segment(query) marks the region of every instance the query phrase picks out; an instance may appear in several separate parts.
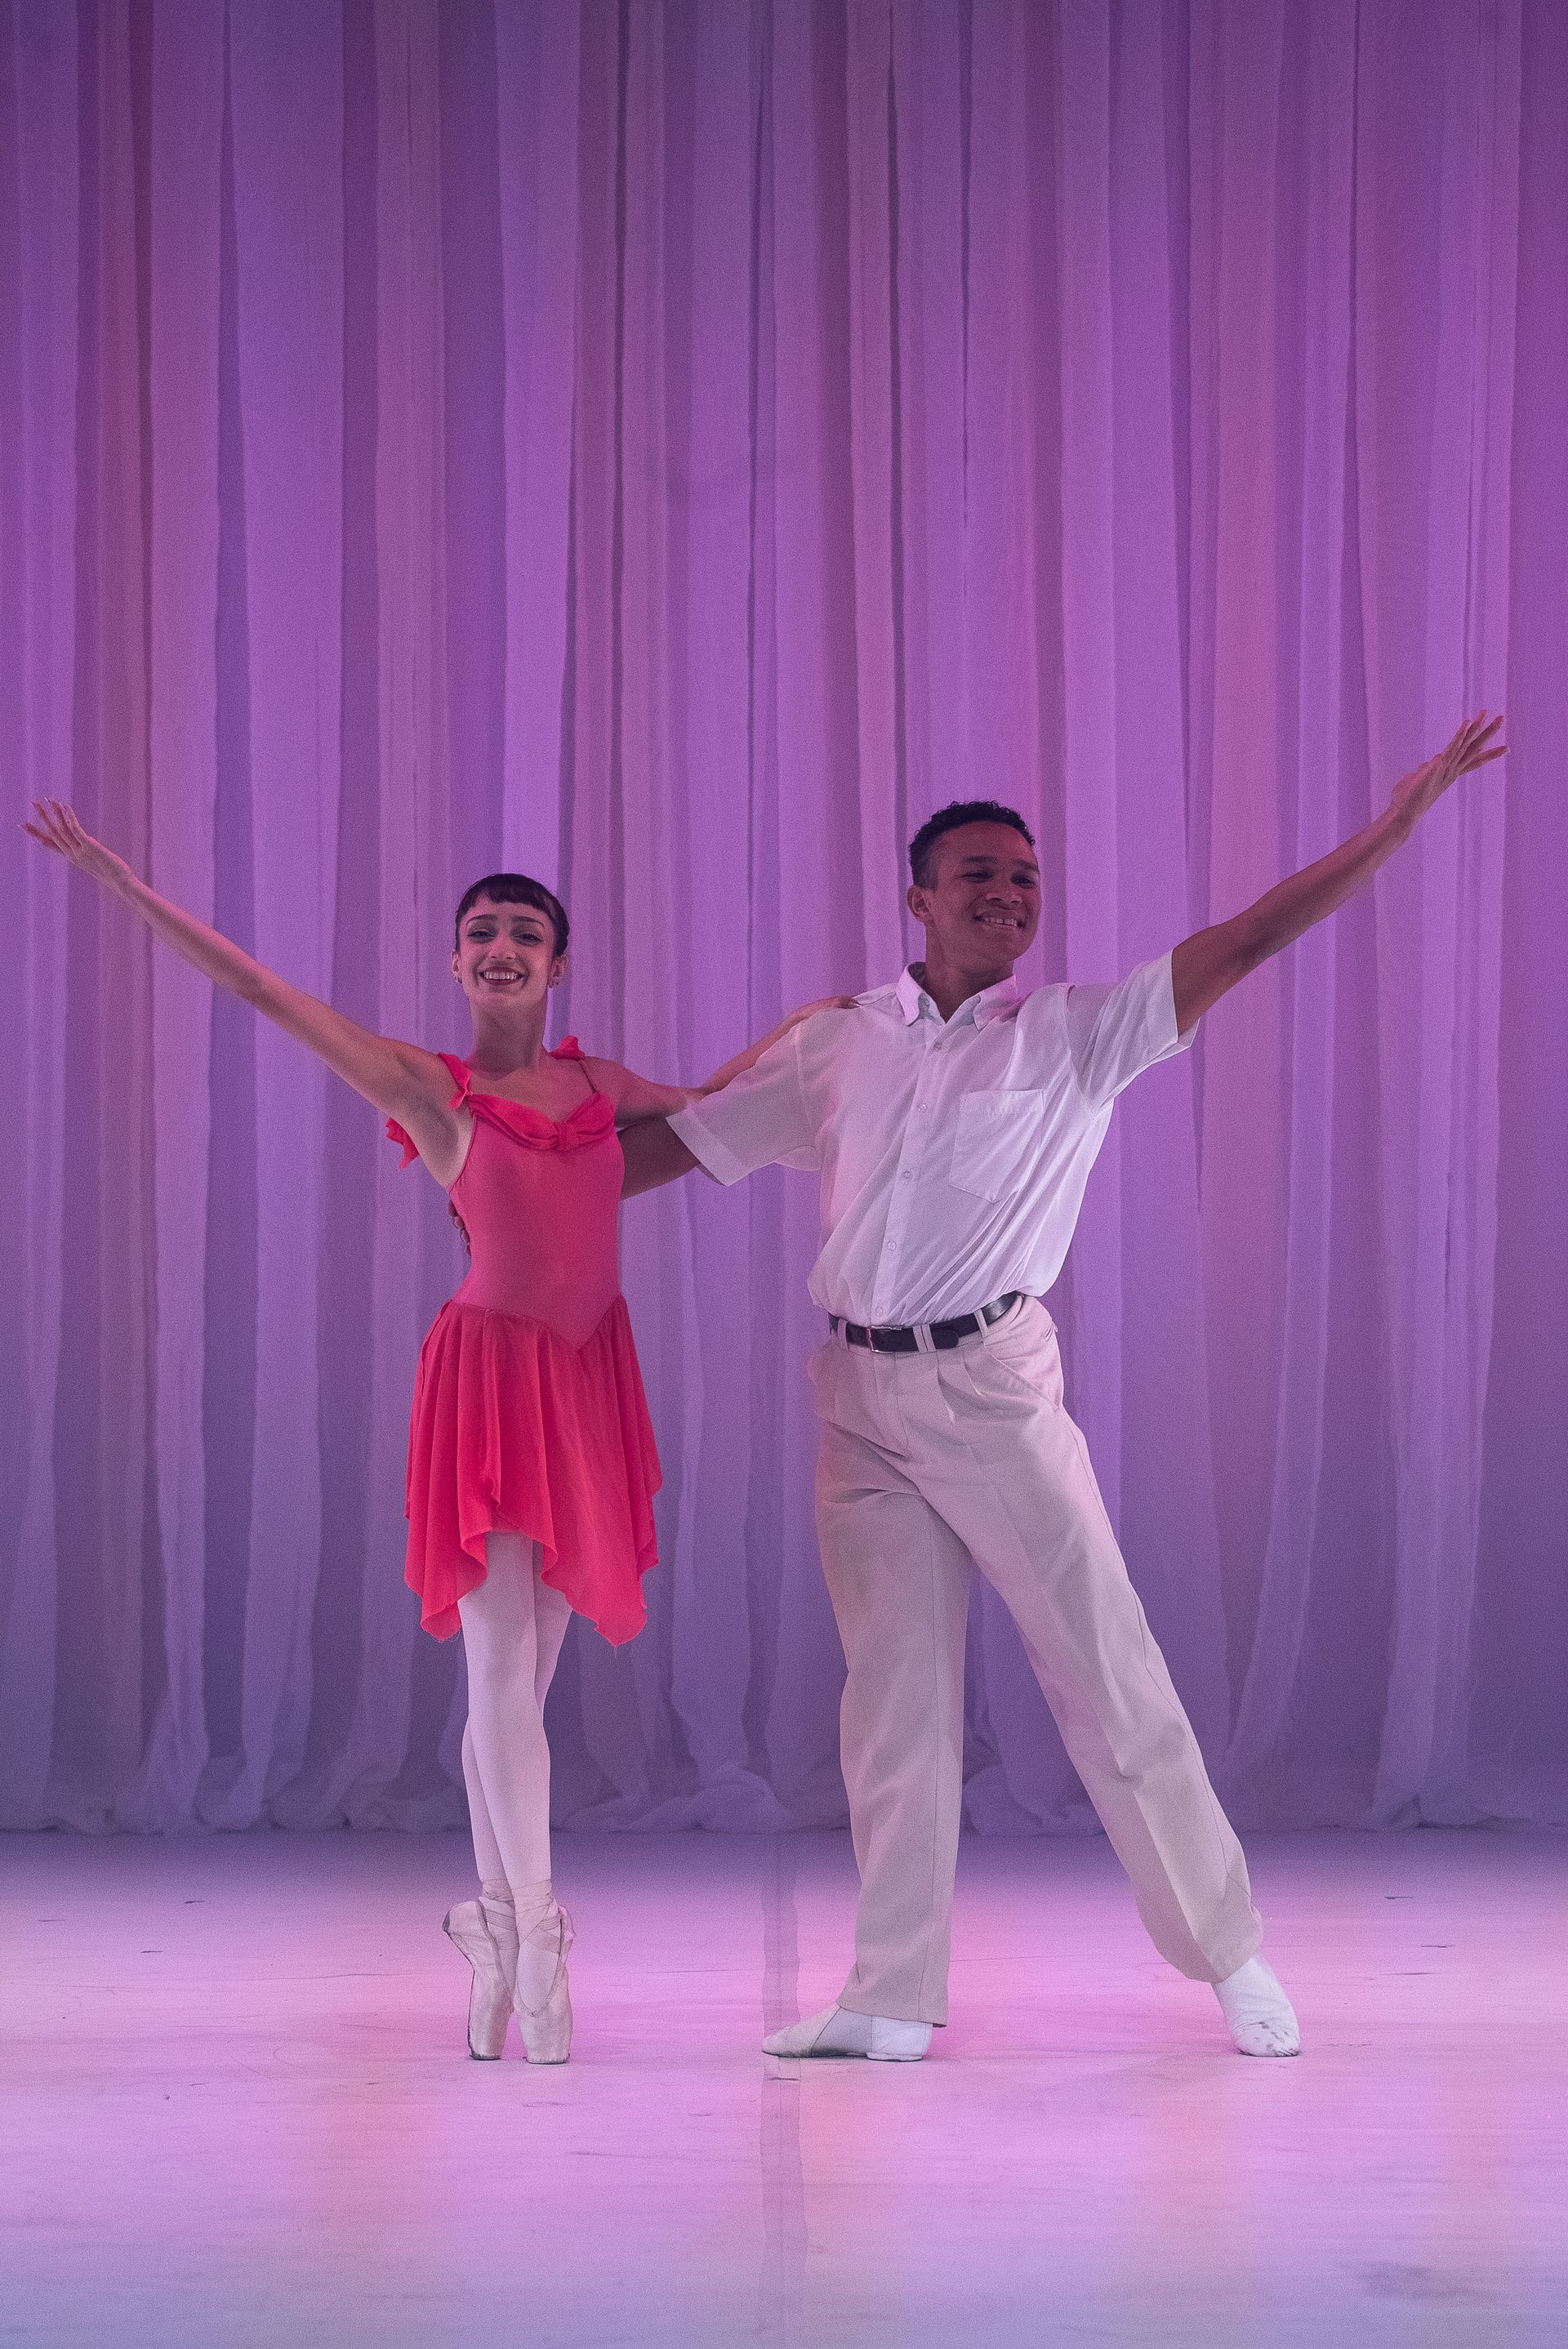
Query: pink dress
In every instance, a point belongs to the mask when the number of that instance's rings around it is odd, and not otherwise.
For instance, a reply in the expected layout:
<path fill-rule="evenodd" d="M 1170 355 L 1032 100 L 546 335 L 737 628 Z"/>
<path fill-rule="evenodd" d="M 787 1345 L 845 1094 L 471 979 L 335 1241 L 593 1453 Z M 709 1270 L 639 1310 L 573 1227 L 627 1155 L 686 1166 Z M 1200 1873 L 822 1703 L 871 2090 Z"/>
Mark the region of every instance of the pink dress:
<path fill-rule="evenodd" d="M 540 1544 L 542 1577 L 614 1644 L 632 1639 L 646 1621 L 640 1577 L 657 1561 L 651 1504 L 661 1476 L 618 1268 L 617 1222 L 624 1164 L 610 1099 L 594 1091 L 560 1122 L 533 1108 L 476 1091 L 462 1061 L 441 1054 L 475 1123 L 469 1154 L 449 1195 L 470 1239 L 469 1274 L 438 1314 L 421 1348 L 409 1432 L 406 1582 L 421 1597 L 423 1628 L 444 1639 L 459 1630 L 458 1599 L 484 1580 L 486 1535 L 510 1529 Z M 387 1123 L 407 1165 L 418 1152 L 402 1127 Z M 583 1062 L 576 1039 L 567 1038 L 552 1056 Z"/>

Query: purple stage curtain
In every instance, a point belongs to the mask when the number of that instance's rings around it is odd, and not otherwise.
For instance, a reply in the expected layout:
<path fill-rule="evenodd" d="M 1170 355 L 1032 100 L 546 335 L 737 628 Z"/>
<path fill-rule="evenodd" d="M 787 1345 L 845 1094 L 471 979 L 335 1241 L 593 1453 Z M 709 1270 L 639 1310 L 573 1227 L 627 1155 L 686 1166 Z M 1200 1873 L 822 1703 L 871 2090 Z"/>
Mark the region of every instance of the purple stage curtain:
<path fill-rule="evenodd" d="M 1070 1392 L 1140 1586 L 1222 1789 L 1243 1820 L 1364 1823 L 1567 1817 L 1568 833 L 1568 12 L 1559 0 L 0 0 L 0 731 L 10 803 L 53 792 L 161 886 L 297 981 L 388 1032 L 463 1050 L 449 925 L 463 885 L 500 864 L 558 884 L 577 929 L 567 1020 L 589 1046 L 664 1077 L 697 1077 L 799 999 L 888 979 L 909 952 L 903 845 L 932 807 L 975 792 L 1010 799 L 1039 833 L 1046 912 L 1027 977 L 1114 977 L 1354 830 L 1469 709 L 1507 708 L 1512 757 L 1448 802 L 1368 895 L 1249 981 L 1121 1105 L 1057 1296 Z M 419 1335 L 462 1264 L 434 1186 L 397 1168 L 371 1111 L 15 833 L 0 864 L 0 1009 L 14 1092 L 1 1180 L 0 1822 L 15 1826 L 430 1825 L 460 1817 L 461 1652 L 422 1639 L 401 1580 L 403 1437 Z M 625 1212 L 624 1268 L 666 1471 L 647 1634 L 618 1653 L 578 1628 L 551 1702 L 558 1816 L 570 1822 L 755 1828 L 838 1820 L 838 1647 L 810 1529 L 811 1179 L 774 1171 L 727 1195 L 697 1178 Z M 982 1593 L 971 1640 L 968 1817 L 982 1829 L 1079 1829 L 1090 1819 L 1009 1624 Z"/>

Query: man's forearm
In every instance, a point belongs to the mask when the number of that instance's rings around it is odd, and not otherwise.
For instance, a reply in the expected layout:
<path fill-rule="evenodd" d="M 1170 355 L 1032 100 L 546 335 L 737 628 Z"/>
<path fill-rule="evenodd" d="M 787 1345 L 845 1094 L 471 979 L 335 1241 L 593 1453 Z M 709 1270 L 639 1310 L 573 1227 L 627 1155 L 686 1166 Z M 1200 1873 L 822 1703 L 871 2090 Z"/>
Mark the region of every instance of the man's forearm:
<path fill-rule="evenodd" d="M 629 1197 L 672 1182 L 698 1166 L 701 1163 L 673 1131 L 665 1118 L 644 1119 L 623 1132 L 621 1138 L 625 1167 L 621 1195 Z"/>
<path fill-rule="evenodd" d="M 1412 825 L 1390 808 L 1326 855 L 1278 884 L 1228 926 L 1237 927 L 1249 969 L 1276 953 L 1335 910 L 1355 894 L 1408 837 Z"/>
<path fill-rule="evenodd" d="M 1413 822 L 1392 807 L 1329 854 L 1284 880 L 1243 912 L 1183 941 L 1172 954 L 1172 983 L 1179 1032 L 1185 1032 L 1229 988 L 1336 909 L 1365 885 L 1409 834 Z"/>
<path fill-rule="evenodd" d="M 1280 884 L 1239 916 L 1184 940 L 1172 954 L 1172 981 L 1178 1031 L 1184 1033 L 1231 986 L 1339 906 L 1367 882 L 1413 831 L 1417 823 L 1460 777 L 1471 773 L 1506 755 L 1506 745 L 1497 740 L 1502 721 L 1482 711 L 1461 725 L 1445 748 L 1398 781 L 1387 811 L 1337 849 Z"/>

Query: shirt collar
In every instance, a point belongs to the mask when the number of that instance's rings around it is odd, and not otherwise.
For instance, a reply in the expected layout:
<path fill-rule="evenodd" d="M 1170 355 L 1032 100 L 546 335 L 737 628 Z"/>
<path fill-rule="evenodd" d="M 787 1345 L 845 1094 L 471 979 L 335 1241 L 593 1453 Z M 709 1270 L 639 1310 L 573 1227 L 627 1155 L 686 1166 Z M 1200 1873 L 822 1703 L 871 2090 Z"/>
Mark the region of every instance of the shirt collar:
<path fill-rule="evenodd" d="M 1020 999 L 1016 975 L 1010 972 L 1005 979 L 968 999 L 954 1016 L 956 1020 L 970 1013 L 977 1030 L 1015 1010 Z M 914 978 L 911 968 L 905 967 L 893 990 L 907 1026 L 913 1025 L 926 1012 L 941 1025 L 941 1015 L 930 996 Z"/>

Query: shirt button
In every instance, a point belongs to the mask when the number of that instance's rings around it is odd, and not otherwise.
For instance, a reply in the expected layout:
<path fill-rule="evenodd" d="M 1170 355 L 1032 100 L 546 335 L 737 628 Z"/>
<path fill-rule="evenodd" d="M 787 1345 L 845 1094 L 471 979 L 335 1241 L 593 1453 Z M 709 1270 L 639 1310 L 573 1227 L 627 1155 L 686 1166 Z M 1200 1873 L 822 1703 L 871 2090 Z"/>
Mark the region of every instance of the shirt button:
<path fill-rule="evenodd" d="M 906 1183 L 913 1179 L 912 1170 L 906 1170 L 902 1171 L 900 1179 Z"/>

